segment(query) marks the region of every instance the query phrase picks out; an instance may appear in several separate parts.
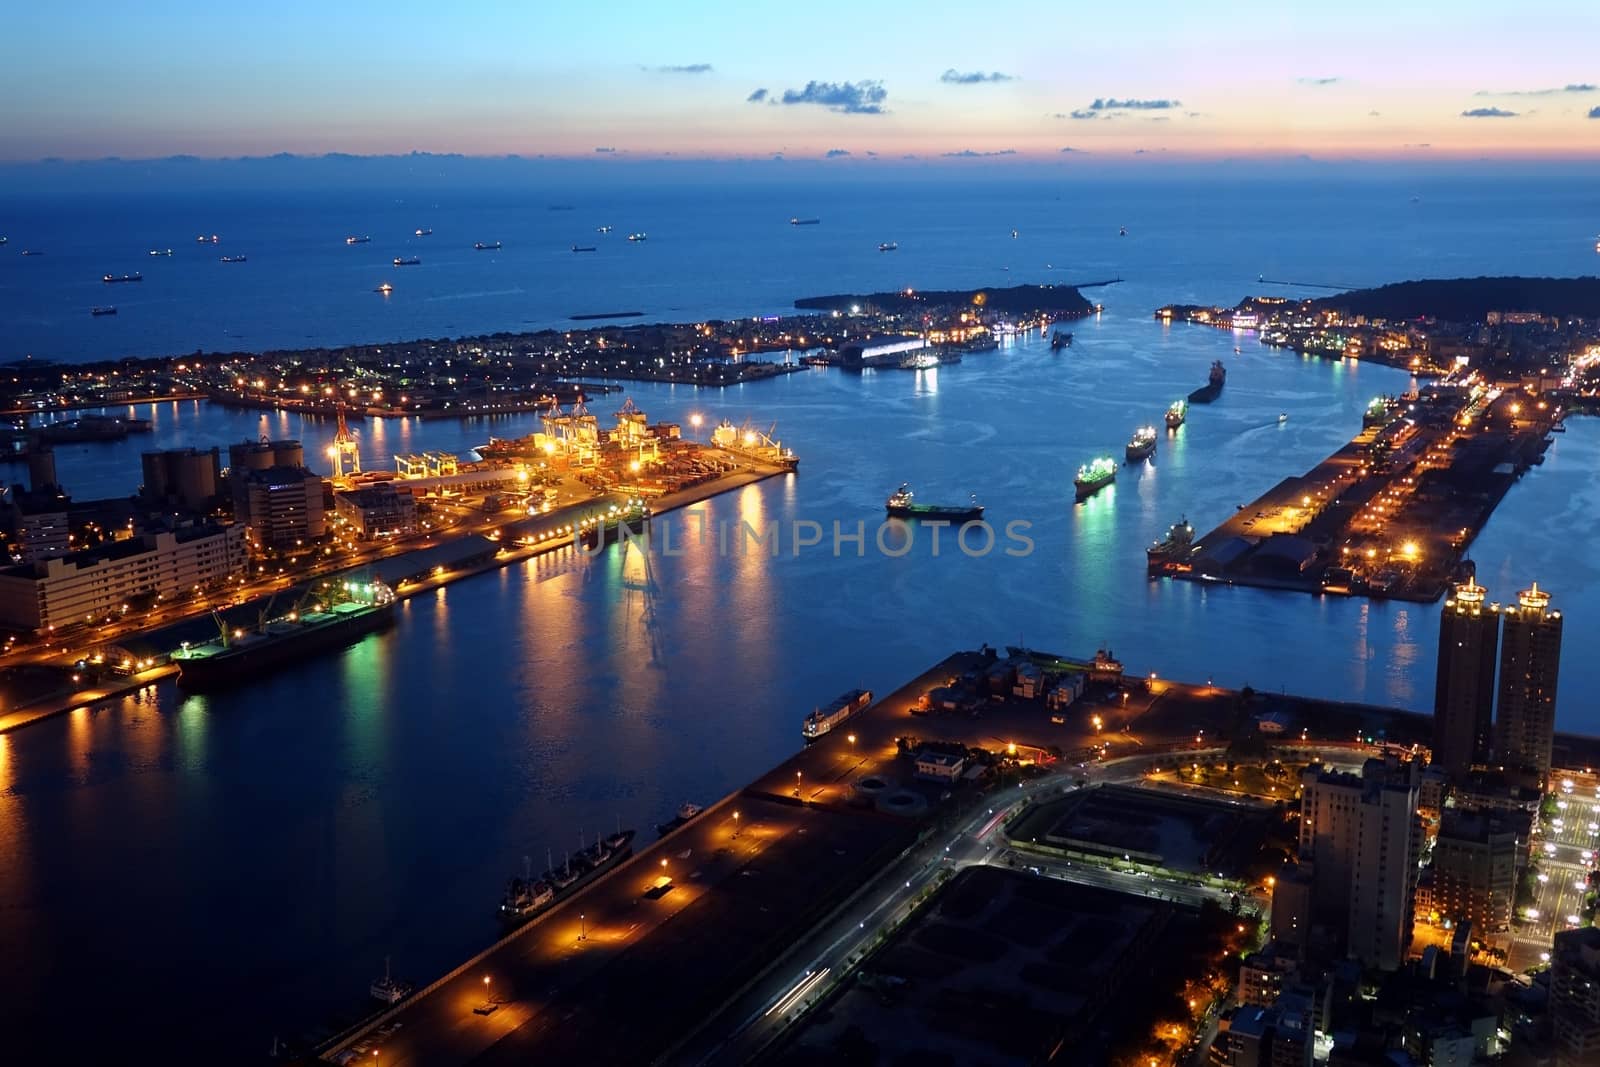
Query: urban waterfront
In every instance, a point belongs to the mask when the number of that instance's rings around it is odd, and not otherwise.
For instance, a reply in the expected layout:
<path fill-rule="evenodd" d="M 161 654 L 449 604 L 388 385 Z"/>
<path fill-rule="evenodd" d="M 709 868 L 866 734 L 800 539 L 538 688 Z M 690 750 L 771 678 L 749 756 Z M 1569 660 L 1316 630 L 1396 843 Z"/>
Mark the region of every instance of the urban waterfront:
<path fill-rule="evenodd" d="M 802 455 L 802 474 L 753 485 L 659 521 L 681 534 L 706 523 L 867 523 L 868 548 L 737 555 L 680 535 L 683 556 L 613 549 L 590 561 L 568 551 L 454 585 L 404 605 L 395 630 L 235 693 L 185 698 L 169 683 L 0 738 L 0 847 L 16 859 L 0 877 L 0 940 L 23 947 L 4 992 L 8 1012 L 36 1027 L 65 1021 L 83 963 L 136 992 L 104 1007 L 107 1020 L 180 1048 L 255 1048 L 359 1000 L 387 955 L 400 973 L 428 979 L 495 935 L 494 904 L 505 877 L 622 825 L 646 829 L 685 802 L 714 799 L 797 748 L 802 714 L 848 687 L 891 688 L 949 648 L 1014 643 L 1084 655 L 1107 643 L 1136 671 L 1424 709 L 1430 706 L 1437 607 L 1146 581 L 1142 549 L 1180 517 L 1209 524 L 1351 436 L 1370 397 L 1404 390 L 1406 374 L 1380 366 L 1302 358 L 1212 330 L 1162 326 L 1114 289 L 1105 315 L 1079 323 L 1074 348 L 1058 355 L 1038 336 L 933 372 L 817 370 L 721 391 L 630 384 L 626 394 L 654 417 L 778 421 L 778 436 Z M 1600 427 L 1581 417 L 1506 501 L 1473 551 L 1482 581 L 1502 598 L 1545 574 L 1578 639 L 1597 581 L 1562 541 L 1600 506 L 1583 483 L 1600 449 Z M 332 434 L 331 422 L 182 402 L 138 409 L 156 428 L 121 445 L 64 448 L 57 463 L 68 489 L 84 497 L 128 490 L 141 448 L 299 435 L 315 456 Z M 885 559 L 869 543 L 886 494 L 904 480 L 932 501 L 978 493 L 994 526 L 1025 519 L 1036 547 L 1027 558 L 920 551 Z M 1124 468 L 1113 487 L 1074 507 L 1068 483 L 1079 462 L 1117 452 L 1128 433 L 1198 383 L 1216 357 L 1231 367 L 1225 394 L 1160 445 L 1153 464 Z M 452 451 L 533 428 L 532 415 L 485 422 L 369 420 L 359 426 L 368 467 L 425 447 Z M 1579 701 L 1594 668 L 1576 656 L 1564 664 L 1560 727 L 1599 730 Z M 193 1008 L 169 1027 L 147 1009 L 175 1001 Z"/>

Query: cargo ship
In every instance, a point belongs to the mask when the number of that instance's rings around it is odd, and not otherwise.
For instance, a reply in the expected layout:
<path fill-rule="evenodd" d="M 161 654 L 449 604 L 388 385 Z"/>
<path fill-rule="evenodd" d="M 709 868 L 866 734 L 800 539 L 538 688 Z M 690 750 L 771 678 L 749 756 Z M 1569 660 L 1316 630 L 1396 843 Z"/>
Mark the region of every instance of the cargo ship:
<path fill-rule="evenodd" d="M 1050 345 L 1051 351 L 1058 351 L 1070 347 L 1073 339 L 1073 334 L 1069 332 L 1055 331 L 1052 335 Z"/>
<path fill-rule="evenodd" d="M 98 306 L 91 309 L 91 316 L 108 316 L 117 314 L 117 308 L 113 306 Z"/>
<path fill-rule="evenodd" d="M 1130 462 L 1135 462 L 1148 458 L 1155 452 L 1157 443 L 1157 432 L 1154 426 L 1145 426 L 1137 429 L 1126 445 L 1125 453 L 1126 459 Z"/>
<path fill-rule="evenodd" d="M 1147 572 L 1152 577 L 1174 573 L 1185 573 L 1192 569 L 1191 558 L 1195 550 L 1193 528 L 1184 516 L 1178 523 L 1171 526 L 1165 539 L 1147 548 Z"/>
<path fill-rule="evenodd" d="M 370 995 L 375 999 L 386 1004 L 393 1005 L 408 996 L 414 989 L 411 983 L 393 977 L 390 971 L 389 960 L 386 956 L 385 963 L 385 973 L 383 977 L 374 980 L 369 988 Z"/>
<path fill-rule="evenodd" d="M 962 506 L 923 504 L 914 503 L 914 495 L 908 484 L 903 484 L 886 500 L 886 512 L 889 517 L 904 519 L 939 519 L 965 523 L 981 519 L 984 509 L 973 496 L 970 504 Z"/>
<path fill-rule="evenodd" d="M 395 602 L 393 591 L 379 580 L 329 580 L 319 583 L 303 600 L 303 607 L 270 621 L 263 617 L 256 630 L 230 629 L 219 621 L 220 637 L 200 645 L 187 645 L 172 653 L 171 660 L 180 667 L 179 684 L 190 691 L 232 685 L 269 670 L 347 644 L 392 622 Z"/>
<path fill-rule="evenodd" d="M 881 252 L 888 252 L 895 251 L 899 248 L 897 242 L 888 242 L 879 244 L 878 249 Z"/>
<path fill-rule="evenodd" d="M 199 235 L 195 238 L 197 243 L 205 243 L 218 244 L 220 239 L 218 235 L 214 234 L 210 235 Z"/>
<path fill-rule="evenodd" d="M 629 242 L 643 242 L 648 240 L 648 234 L 641 232 L 631 233 L 626 237 Z"/>
<path fill-rule="evenodd" d="M 488 243 L 478 242 L 474 244 L 474 250 L 500 250 L 502 247 L 502 243 L 498 241 Z"/>
<path fill-rule="evenodd" d="M 536 880 L 526 873 L 524 877 L 510 879 L 498 910 L 501 920 L 514 926 L 525 922 L 587 882 L 597 877 L 631 855 L 635 830 L 622 830 L 567 857 L 561 866 L 552 865 Z"/>
<path fill-rule="evenodd" d="M 656 828 L 658 835 L 664 837 L 687 823 L 702 813 L 703 809 L 700 805 L 691 802 L 687 802 L 680 806 L 677 814 L 673 819 L 657 824 Z"/>
<path fill-rule="evenodd" d="M 420 265 L 421 261 L 419 257 L 395 257 L 392 261 L 393 265 L 397 267 L 412 265 Z"/>
<path fill-rule="evenodd" d="M 353 235 L 345 237 L 346 245 L 355 245 L 359 244 L 370 243 L 371 239 L 369 235 Z"/>
<path fill-rule="evenodd" d="M 802 735 L 807 743 L 817 740 L 871 704 L 873 695 L 870 690 L 856 689 L 843 694 L 827 705 L 816 709 L 802 721 Z"/>
<path fill-rule="evenodd" d="M 169 248 L 165 249 L 153 249 L 148 252 L 149 256 L 154 257 L 169 257 L 173 256 L 173 250 Z"/>
<path fill-rule="evenodd" d="M 597 251 L 596 246 L 580 246 L 575 244 L 571 246 L 571 251 L 574 253 L 584 253 Z"/>
<path fill-rule="evenodd" d="M 773 464 L 789 471 L 798 471 L 798 458 L 793 451 L 784 447 L 768 434 L 747 427 L 740 429 L 724 418 L 713 431 L 711 439 L 713 446 L 733 455 L 764 463 Z"/>
<path fill-rule="evenodd" d="M 373 291 L 386 296 L 389 295 L 393 292 L 393 287 L 390 283 L 384 282 Z"/>
<path fill-rule="evenodd" d="M 924 370 L 933 369 L 939 366 L 942 361 L 940 355 L 935 351 L 924 349 L 917 352 L 909 353 L 900 360 L 899 369 Z"/>
<path fill-rule="evenodd" d="M 1172 403 L 1165 414 L 1165 423 L 1168 429 L 1175 430 L 1182 426 L 1186 420 L 1187 408 L 1187 402 L 1180 399 Z"/>
<path fill-rule="evenodd" d="M 1224 386 L 1226 375 L 1226 369 L 1222 361 L 1214 361 L 1209 373 L 1207 385 L 1192 392 L 1188 398 L 1191 403 L 1209 403 L 1215 400 L 1220 394 Z"/>
<path fill-rule="evenodd" d="M 1115 481 L 1118 466 L 1112 457 L 1102 456 L 1079 468 L 1074 483 L 1077 500 L 1081 501 L 1091 496 L 1105 486 Z"/>
<path fill-rule="evenodd" d="M 234 256 L 222 256 L 220 260 L 223 263 L 243 263 L 247 261 L 247 257 L 243 255 L 238 255 Z"/>
<path fill-rule="evenodd" d="M 137 272 L 129 274 L 117 275 L 107 274 L 103 275 L 102 282 L 108 284 L 138 282 L 142 282 L 142 275 Z"/>
<path fill-rule="evenodd" d="M 789 220 L 791 226 L 816 225 L 820 223 L 820 219 L 816 218 L 805 218 L 793 217 Z"/>
<path fill-rule="evenodd" d="M 432 228 L 419 228 L 414 231 L 414 236 L 419 237 L 424 237 L 431 236 L 433 232 Z"/>

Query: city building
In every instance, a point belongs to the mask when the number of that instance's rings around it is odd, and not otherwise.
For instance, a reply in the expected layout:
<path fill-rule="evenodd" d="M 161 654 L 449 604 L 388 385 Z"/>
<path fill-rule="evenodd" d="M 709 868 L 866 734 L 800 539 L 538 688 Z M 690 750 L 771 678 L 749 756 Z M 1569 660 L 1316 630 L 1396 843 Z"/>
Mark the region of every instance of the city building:
<path fill-rule="evenodd" d="M 142 536 L 67 555 L 0 569 L 0 625 L 23 630 L 60 629 L 117 614 L 125 605 L 141 599 L 170 598 L 225 581 L 246 566 L 243 527 L 204 525 Z"/>
<path fill-rule="evenodd" d="M 1456 923 L 1469 920 L 1477 931 L 1500 932 L 1509 928 L 1516 888 L 1527 861 L 1531 823 L 1526 813 L 1506 812 L 1474 812 L 1449 807 L 1443 812 L 1432 858 L 1432 906 L 1441 916 Z"/>
<path fill-rule="evenodd" d="M 952 752 L 934 751 L 925 749 L 918 752 L 915 757 L 916 777 L 935 781 L 952 782 L 959 777 L 965 766 L 965 758 Z"/>
<path fill-rule="evenodd" d="M 71 549 L 70 518 L 71 500 L 55 485 L 42 485 L 31 490 L 15 493 L 13 500 L 16 511 L 16 529 L 18 550 L 24 562 L 32 563 L 67 553 Z"/>
<path fill-rule="evenodd" d="M 262 469 L 234 470 L 230 476 L 237 520 L 246 525 L 251 539 L 259 550 L 291 548 L 319 540 L 327 534 L 321 477 L 303 467 L 276 466 Z"/>
<path fill-rule="evenodd" d="M 1284 869 L 1275 877 L 1272 888 L 1271 925 L 1271 937 L 1275 944 L 1294 947 L 1302 957 L 1309 945 L 1312 920 L 1312 895 L 1315 878 L 1311 864 L 1303 863 L 1298 867 Z"/>
<path fill-rule="evenodd" d="M 1551 954 L 1549 1012 L 1556 1055 L 1556 1067 L 1589 1067 L 1600 1062 L 1600 927 L 1583 927 L 1556 933 Z"/>
<path fill-rule="evenodd" d="M 351 527 L 355 535 L 363 539 L 410 534 L 418 530 L 418 510 L 415 498 L 409 490 L 400 488 L 389 482 L 382 482 L 356 489 L 339 491 L 334 494 L 335 511 L 337 516 Z"/>
<path fill-rule="evenodd" d="M 1302 772 L 1302 819 L 1299 844 L 1300 861 L 1312 864 L 1312 906 L 1315 919 L 1340 933 L 1348 955 L 1365 965 L 1391 971 L 1403 964 L 1411 938 L 1413 906 L 1423 834 L 1417 814 L 1420 764 L 1391 757 L 1366 761 L 1360 776 L 1311 766 Z"/>
<path fill-rule="evenodd" d="M 1549 610 L 1550 595 L 1535 584 L 1520 593 L 1517 605 L 1504 608 L 1499 673 L 1499 687 L 1495 739 L 1495 761 L 1508 771 L 1536 779 L 1541 787 L 1548 785 L 1554 736 L 1555 706 L 1563 621 L 1560 612 Z"/>
<path fill-rule="evenodd" d="M 220 449 L 214 447 L 208 450 L 186 448 L 144 452 L 141 459 L 143 476 L 142 495 L 148 502 L 182 507 L 191 511 L 205 511 L 218 495 L 221 483 Z"/>
<path fill-rule="evenodd" d="M 1487 763 L 1491 755 L 1494 688 L 1500 621 L 1499 605 L 1486 603 L 1486 590 L 1472 581 L 1457 587 L 1441 612 L 1434 713 L 1433 763 L 1454 779 L 1465 775 L 1474 766 Z"/>

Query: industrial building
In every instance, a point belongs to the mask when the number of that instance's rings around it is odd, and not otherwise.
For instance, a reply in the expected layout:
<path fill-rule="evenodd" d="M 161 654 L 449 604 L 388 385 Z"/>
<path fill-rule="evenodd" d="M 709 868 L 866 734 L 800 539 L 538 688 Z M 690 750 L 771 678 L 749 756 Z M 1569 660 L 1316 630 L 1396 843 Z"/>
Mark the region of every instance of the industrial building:
<path fill-rule="evenodd" d="M 300 441 L 289 439 L 273 441 L 263 437 L 257 441 L 245 441 L 229 446 L 229 467 L 231 472 L 251 470 L 265 470 L 274 467 L 304 467 L 304 450 Z"/>
<path fill-rule="evenodd" d="M 219 448 L 213 447 L 208 450 L 186 448 L 144 452 L 141 458 L 143 478 L 142 496 L 149 503 L 180 507 L 192 511 L 205 511 L 219 494 L 222 478 Z"/>
<path fill-rule="evenodd" d="M 399 487 L 391 482 L 381 482 L 354 489 L 337 491 L 334 495 L 335 512 L 338 518 L 350 526 L 357 537 L 364 539 L 412 534 L 418 530 L 418 506 L 410 489 Z"/>
<path fill-rule="evenodd" d="M 174 597 L 227 580 L 246 566 L 245 531 L 241 526 L 202 525 L 148 535 L 46 560 L 0 569 L 0 625 L 22 630 L 61 629 L 118 613 L 134 598 Z"/>

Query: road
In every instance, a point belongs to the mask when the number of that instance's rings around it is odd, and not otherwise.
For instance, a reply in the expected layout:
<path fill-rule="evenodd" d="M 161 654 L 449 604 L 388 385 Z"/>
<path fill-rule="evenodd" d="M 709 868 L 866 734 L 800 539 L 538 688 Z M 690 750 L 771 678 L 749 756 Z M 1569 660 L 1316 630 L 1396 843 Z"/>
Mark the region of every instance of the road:
<path fill-rule="evenodd" d="M 1587 876 L 1600 865 L 1600 788 L 1576 783 L 1571 791 L 1564 789 L 1557 793 L 1557 812 L 1551 819 L 1538 819 L 1532 838 L 1532 860 L 1539 868 L 1535 903 L 1526 922 L 1514 926 L 1508 965 L 1517 970 L 1538 966 L 1546 960 L 1556 933 L 1581 925 L 1584 899 L 1588 891 Z"/>

